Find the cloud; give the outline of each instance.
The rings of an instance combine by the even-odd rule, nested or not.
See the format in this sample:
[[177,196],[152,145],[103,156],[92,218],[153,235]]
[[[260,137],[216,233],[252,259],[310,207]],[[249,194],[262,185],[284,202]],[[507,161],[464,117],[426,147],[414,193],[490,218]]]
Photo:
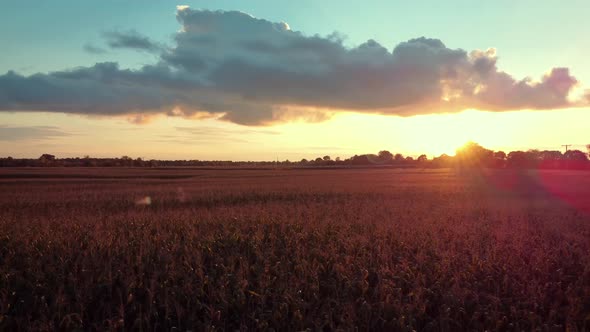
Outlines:
[[201,126],[197,127],[176,127],[175,129],[178,131],[189,134],[199,136],[205,136],[209,137],[216,136],[226,136],[243,135],[250,134],[273,135],[280,135],[280,132],[272,130],[266,130],[244,129],[227,129],[214,127]]
[[0,76],[0,110],[19,111],[35,110],[85,114],[126,115],[140,123],[156,114],[190,117],[206,114],[231,122],[248,125],[261,125],[300,119],[304,121],[324,121],[336,112],[349,111],[407,116],[430,113],[457,112],[467,109],[498,111],[530,109],[556,109],[589,105],[588,100],[570,101],[570,94],[579,83],[566,68],[553,68],[538,80],[516,78],[498,69],[496,49],[466,51],[448,48],[441,40],[422,37],[397,44],[391,51],[373,39],[354,47],[345,46],[339,34],[309,36],[294,30],[286,23],[255,18],[242,12],[193,10],[185,6],[178,6],[177,15],[181,28],[174,38],[172,47],[165,48],[135,31],[106,33],[107,43],[111,48],[129,48],[158,54],[158,62],[133,70],[120,68],[115,62],[103,63],[46,74],[23,76],[13,72]]
[[10,110],[38,110],[71,113],[114,115],[165,109],[170,105],[186,101],[181,92],[170,88],[171,84],[181,84],[177,79],[172,83],[168,82],[166,78],[166,69],[147,67],[139,71],[121,70],[116,63],[99,63],[92,67],[82,68],[48,74],[37,74],[26,77],[12,72],[0,76],[0,108]]
[[177,134],[169,135],[160,135],[160,139],[155,140],[158,142],[189,144],[202,143],[206,143],[210,144],[228,142],[245,143],[249,143],[249,141],[239,137],[246,135],[252,136],[253,135],[279,135],[279,132],[271,130],[264,130],[244,129],[238,128],[234,129],[230,128],[223,128],[204,126],[199,126],[195,127],[176,127]]
[[243,139],[239,138],[225,137],[190,137],[179,135],[161,135],[160,138],[153,140],[155,142],[163,143],[184,144],[188,145],[201,144],[212,144],[229,143],[227,142],[236,143],[251,143],[250,141]]
[[308,150],[312,150],[327,151],[335,151],[346,150],[346,148],[337,146],[309,146],[304,149]]
[[11,141],[34,140],[38,140],[49,139],[59,137],[68,136],[72,134],[61,131],[60,128],[52,126],[37,126],[19,127],[15,127],[0,125],[0,141]]
[[95,46],[91,44],[85,44],[83,48],[87,53],[96,54],[104,54],[108,52],[104,49],[100,47]]
[[149,38],[140,34],[134,30],[128,31],[110,31],[103,34],[107,41],[108,46],[115,49],[122,49],[126,48],[143,51],[157,53],[161,51],[162,47],[153,41]]

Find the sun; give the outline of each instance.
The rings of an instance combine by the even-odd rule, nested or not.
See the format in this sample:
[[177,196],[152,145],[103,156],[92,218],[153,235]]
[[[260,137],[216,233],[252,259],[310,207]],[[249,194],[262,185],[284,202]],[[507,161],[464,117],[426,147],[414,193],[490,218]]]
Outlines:
[[[387,150],[393,153],[400,153],[405,156],[416,157],[422,154],[426,154],[428,158],[437,157],[443,154],[451,156],[455,155],[456,150],[467,142],[473,141],[492,149],[490,143],[497,139],[487,117],[479,112],[460,112],[462,113],[427,115],[404,117],[351,113],[342,113],[322,125],[322,130],[310,131],[310,124],[296,124],[284,125],[280,128],[285,132],[300,133],[305,129],[305,135],[300,135],[300,142],[308,142],[307,145],[318,144],[318,142],[325,146],[344,147],[337,152],[345,155],[362,154]],[[326,149],[326,154],[335,152]]]
[[[418,116],[409,120],[414,128],[419,128],[419,135],[413,135],[414,143],[418,151],[423,151],[428,155],[434,157],[444,154],[451,156],[456,155],[456,150],[464,146],[469,142],[475,142],[487,148],[494,149],[503,147],[513,138],[513,133],[519,131],[512,128],[519,122],[514,121],[499,122],[493,113],[471,110],[458,113]],[[521,128],[520,132],[524,132]]]
[[473,141],[478,142],[483,140],[489,143],[491,136],[485,128],[485,121],[482,120],[479,113],[471,112],[464,112],[462,113],[418,116],[408,120],[413,122],[410,127],[419,127],[419,132],[408,133],[413,137],[415,149],[433,157],[439,156],[443,154],[451,156],[455,155],[457,149],[463,146],[468,142]]

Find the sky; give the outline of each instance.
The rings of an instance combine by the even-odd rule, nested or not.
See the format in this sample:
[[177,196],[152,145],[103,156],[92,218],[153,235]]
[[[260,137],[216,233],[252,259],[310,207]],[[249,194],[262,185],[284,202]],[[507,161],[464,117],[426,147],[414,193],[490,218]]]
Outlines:
[[493,150],[562,149],[561,144],[573,144],[580,149],[590,141],[587,131],[590,114],[590,66],[588,62],[590,22],[585,17],[590,8],[588,1],[485,1],[384,1],[348,2],[330,0],[287,2],[265,1],[188,1],[176,3],[165,1],[0,1],[0,39],[4,45],[0,62],[0,156],[35,157],[47,152],[62,157],[84,156],[105,157],[129,156],[153,159],[296,160],[327,155],[344,158],[355,154],[374,153],[384,149],[409,156],[451,154],[466,141],[475,141]]

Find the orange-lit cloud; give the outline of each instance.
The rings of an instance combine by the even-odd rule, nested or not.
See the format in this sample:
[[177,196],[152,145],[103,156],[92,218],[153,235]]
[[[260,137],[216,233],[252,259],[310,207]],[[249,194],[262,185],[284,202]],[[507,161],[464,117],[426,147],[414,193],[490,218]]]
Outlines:
[[0,76],[0,109],[6,111],[33,110],[84,114],[127,115],[139,124],[158,114],[189,117],[205,113],[230,122],[249,125],[267,124],[300,119],[307,121],[323,121],[336,111],[347,111],[400,115],[431,114],[476,109],[492,111],[561,109],[588,105],[588,100],[570,100],[570,94],[579,83],[567,68],[553,68],[538,81],[529,78],[518,79],[498,69],[495,49],[467,51],[447,48],[439,39],[417,38],[399,44],[390,51],[372,39],[356,47],[346,47],[337,33],[326,37],[305,35],[292,29],[284,22],[271,22],[239,12],[205,11],[178,6],[177,16],[182,28],[176,35],[171,47],[156,44],[151,39],[136,32],[111,32],[104,35],[109,48],[125,48],[158,53],[157,63],[134,70],[122,69],[114,62],[50,73],[25,76],[12,72]]

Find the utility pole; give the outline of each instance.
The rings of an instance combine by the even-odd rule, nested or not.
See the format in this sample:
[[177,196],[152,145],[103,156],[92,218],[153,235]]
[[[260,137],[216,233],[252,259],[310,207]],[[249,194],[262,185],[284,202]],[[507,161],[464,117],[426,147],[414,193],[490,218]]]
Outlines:
[[565,144],[561,146],[565,147],[566,153],[568,151],[568,147],[572,146],[572,144]]

